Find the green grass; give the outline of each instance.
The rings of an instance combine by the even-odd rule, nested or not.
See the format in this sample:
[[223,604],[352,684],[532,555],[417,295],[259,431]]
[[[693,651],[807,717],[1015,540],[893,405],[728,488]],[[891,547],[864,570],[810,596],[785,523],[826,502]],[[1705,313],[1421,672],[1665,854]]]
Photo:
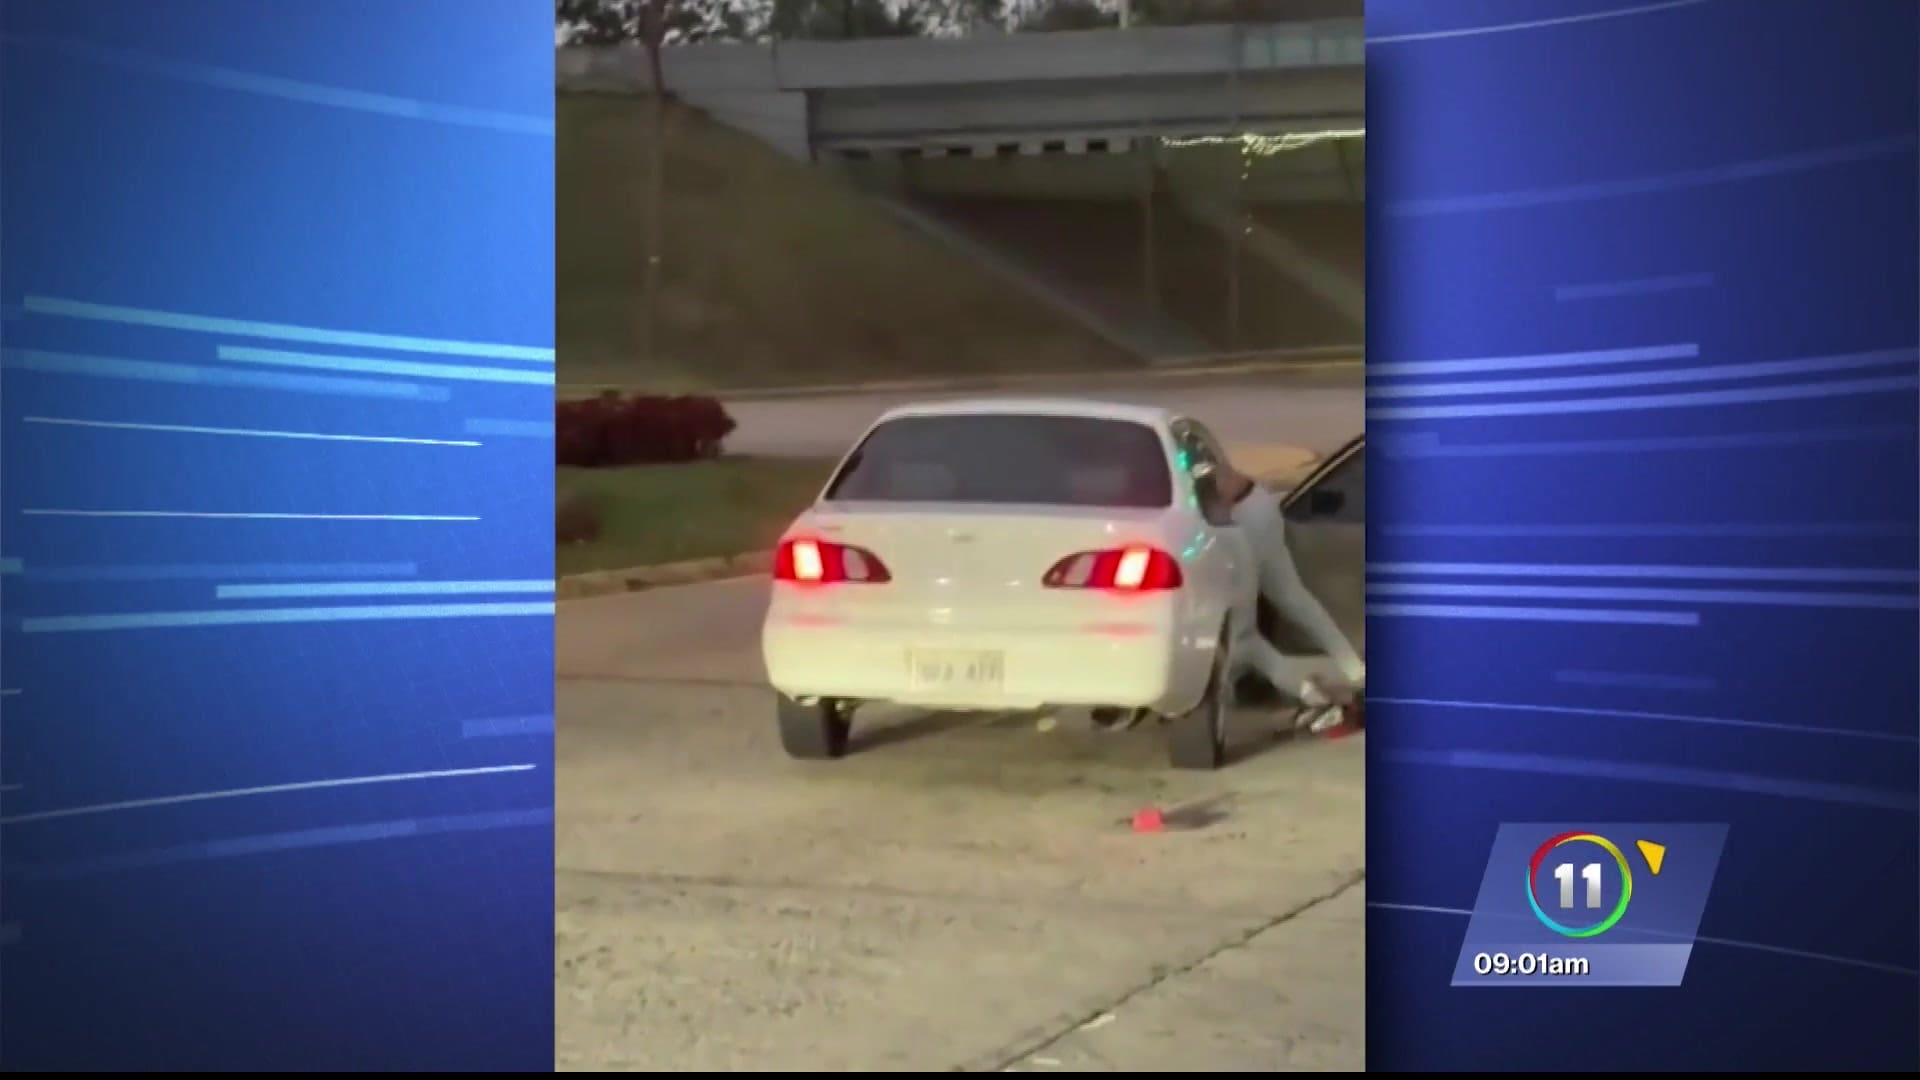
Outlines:
[[556,487],[562,497],[573,492],[595,501],[600,511],[601,533],[592,543],[558,546],[555,569],[562,575],[768,550],[781,532],[816,496],[836,463],[822,460],[729,457],[707,462],[603,469],[560,468]]
[[[556,101],[556,329],[560,384],[607,384],[673,391],[714,390],[985,373],[1110,370],[1139,362],[972,261],[896,221],[833,173],[795,161],[694,111],[676,108],[668,115],[665,140],[656,139],[650,99],[608,94],[561,93]],[[662,144],[659,284],[650,357],[644,345],[644,271],[653,188],[650,155]]]

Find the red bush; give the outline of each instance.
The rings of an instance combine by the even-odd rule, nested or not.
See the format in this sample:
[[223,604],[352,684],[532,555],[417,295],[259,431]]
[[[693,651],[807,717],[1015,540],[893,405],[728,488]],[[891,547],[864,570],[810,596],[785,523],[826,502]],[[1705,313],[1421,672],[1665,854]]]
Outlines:
[[624,398],[613,391],[594,399],[558,403],[556,414],[556,463],[563,466],[598,467],[691,461],[719,456],[723,439],[737,426],[718,400],[709,397],[636,395]]

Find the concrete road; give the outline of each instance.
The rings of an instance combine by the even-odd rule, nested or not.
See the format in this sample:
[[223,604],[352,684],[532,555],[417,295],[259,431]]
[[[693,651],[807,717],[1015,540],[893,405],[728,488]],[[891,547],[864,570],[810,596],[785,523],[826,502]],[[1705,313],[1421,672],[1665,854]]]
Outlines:
[[886,409],[914,401],[999,396],[1060,396],[1168,406],[1197,417],[1228,444],[1281,444],[1308,447],[1320,453],[1329,452],[1364,430],[1364,384],[1359,368],[1300,375],[1137,377],[1128,382],[1091,380],[1083,383],[1067,380],[1006,392],[889,392],[726,402],[739,427],[726,440],[730,453],[774,456],[833,457],[844,453],[859,433]]
[[[1072,714],[1045,732],[1032,716],[966,724],[951,715],[861,714],[855,754],[838,763],[793,763],[779,751],[755,642],[766,582],[754,579],[563,603],[557,623],[558,689],[556,871],[557,1064],[564,1070],[867,1071],[1359,1070],[1363,1063],[1363,740],[1280,740],[1262,715],[1236,716],[1235,763],[1214,775],[1170,772],[1158,730],[1098,735]],[[1126,822],[1146,804],[1166,809],[1174,829],[1136,835]]]

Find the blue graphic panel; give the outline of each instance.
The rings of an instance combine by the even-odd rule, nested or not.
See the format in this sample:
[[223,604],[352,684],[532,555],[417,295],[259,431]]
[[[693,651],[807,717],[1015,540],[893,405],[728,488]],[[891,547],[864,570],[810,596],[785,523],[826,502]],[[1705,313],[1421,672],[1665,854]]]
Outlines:
[[552,1057],[552,5],[432,0],[263,5],[242,0],[12,0],[0,13],[0,519],[0,975],[0,1065],[10,1069],[550,1069]]
[[1497,835],[1453,975],[1453,986],[1681,986],[1726,836],[1726,826],[1671,824],[1556,825],[1504,824]]
[[[1392,1070],[1892,1069],[1920,1068],[1911,1022],[1920,1002],[1920,362],[1920,8],[1902,0],[1823,5],[1775,0],[1463,0],[1442,4],[1379,0],[1368,5],[1368,427],[1372,453],[1369,536],[1369,1067]],[[1719,821],[1730,831],[1681,985],[1657,990],[1487,992],[1454,984],[1489,845],[1503,821]]]

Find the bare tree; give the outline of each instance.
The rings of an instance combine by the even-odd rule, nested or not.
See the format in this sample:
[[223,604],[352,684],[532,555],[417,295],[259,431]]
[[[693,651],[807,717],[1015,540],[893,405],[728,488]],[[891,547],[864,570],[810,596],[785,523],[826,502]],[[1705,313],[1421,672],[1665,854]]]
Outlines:
[[1017,29],[1032,32],[1099,29],[1113,27],[1118,24],[1117,8],[1094,0],[1042,0],[1025,7],[1017,20]]
[[556,23],[567,45],[611,45],[637,43],[646,51],[654,92],[663,99],[669,95],[660,58],[663,46],[713,40],[750,40],[761,32],[765,19],[761,9],[768,5],[742,0],[556,0]]
[[638,334],[641,363],[653,360],[663,241],[664,166],[672,119],[671,93],[666,81],[661,51],[668,45],[713,40],[744,40],[758,31],[749,0],[556,0],[556,24],[562,40],[571,45],[616,45],[636,43],[645,49],[653,93],[647,155],[648,169],[641,297]]
[[847,40],[867,38],[920,36],[938,29],[939,16],[946,7],[971,0],[791,0],[770,0],[763,30],[766,36],[781,40]]

